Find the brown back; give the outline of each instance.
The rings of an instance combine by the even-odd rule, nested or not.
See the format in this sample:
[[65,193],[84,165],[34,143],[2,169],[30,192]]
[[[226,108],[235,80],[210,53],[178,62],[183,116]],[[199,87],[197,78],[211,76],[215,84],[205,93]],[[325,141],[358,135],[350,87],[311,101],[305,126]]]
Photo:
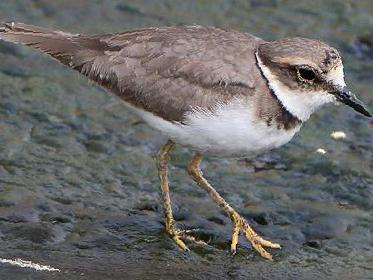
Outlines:
[[133,105],[147,110],[165,119],[175,121],[181,121],[185,112],[196,106],[207,109],[211,108],[221,101],[228,101],[234,97],[253,95],[257,79],[261,75],[257,68],[254,54],[258,45],[264,41],[249,34],[197,26],[150,28],[116,34],[112,34],[88,36],[68,33],[18,23],[0,25],[0,38],[4,40],[28,45],[47,53],[64,64],[74,69],[110,90],[127,102]]

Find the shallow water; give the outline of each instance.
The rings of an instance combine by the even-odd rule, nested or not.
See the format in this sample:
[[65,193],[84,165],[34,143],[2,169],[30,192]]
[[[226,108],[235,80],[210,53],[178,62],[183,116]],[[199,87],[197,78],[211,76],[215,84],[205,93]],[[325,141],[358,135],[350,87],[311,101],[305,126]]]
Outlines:
[[[209,247],[191,246],[192,252],[180,252],[164,233],[157,175],[154,164],[154,155],[165,139],[128,112],[120,101],[49,58],[29,49],[0,42],[0,259],[20,258],[59,268],[62,272],[41,272],[0,263],[0,279],[305,279],[373,279],[373,165],[372,156],[373,146],[372,121],[358,115],[345,106],[328,106],[313,116],[291,143],[282,148],[249,161],[205,160],[203,166],[206,175],[220,193],[246,217],[258,232],[284,246],[282,250],[273,251],[274,262],[265,261],[252,251],[246,240],[240,239],[238,254],[233,257],[228,253],[230,234],[230,221],[218,207],[186,176],[185,165],[190,156],[189,149],[178,147],[172,155],[171,178],[172,199],[176,217],[181,227],[199,228],[198,237],[209,242]],[[147,26],[194,24],[211,25],[250,32],[269,40],[289,36],[320,38],[339,48],[344,57],[347,83],[373,108],[373,1],[261,1],[228,0],[210,1],[144,1],[20,0],[0,2],[0,19],[18,21],[76,32],[97,33],[122,31]],[[334,130],[346,132],[346,138],[337,140],[329,136]],[[321,147],[327,154],[315,153]]]

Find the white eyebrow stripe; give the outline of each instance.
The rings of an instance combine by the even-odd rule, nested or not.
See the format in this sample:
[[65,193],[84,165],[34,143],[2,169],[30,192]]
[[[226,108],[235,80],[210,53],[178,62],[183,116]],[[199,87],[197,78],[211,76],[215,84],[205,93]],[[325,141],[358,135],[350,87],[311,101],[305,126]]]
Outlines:
[[335,68],[331,70],[330,70],[326,77],[327,80],[333,84],[341,87],[345,87],[346,85],[344,78],[343,65],[340,65]]

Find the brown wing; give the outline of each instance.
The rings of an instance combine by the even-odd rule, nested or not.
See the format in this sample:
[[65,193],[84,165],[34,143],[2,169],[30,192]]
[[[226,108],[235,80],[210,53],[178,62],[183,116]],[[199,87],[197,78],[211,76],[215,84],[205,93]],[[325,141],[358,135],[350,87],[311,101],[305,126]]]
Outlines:
[[256,78],[260,73],[256,67],[254,54],[255,50],[262,40],[251,35],[232,31],[230,32],[214,28],[207,28],[195,26],[187,27],[175,27],[151,28],[116,34],[89,36],[61,32],[19,23],[0,24],[0,39],[28,45],[47,53],[64,64],[76,70],[110,90],[132,105],[146,109],[168,120],[180,121],[186,111],[194,107],[211,108],[220,100],[228,100],[238,95],[250,94],[254,92]]

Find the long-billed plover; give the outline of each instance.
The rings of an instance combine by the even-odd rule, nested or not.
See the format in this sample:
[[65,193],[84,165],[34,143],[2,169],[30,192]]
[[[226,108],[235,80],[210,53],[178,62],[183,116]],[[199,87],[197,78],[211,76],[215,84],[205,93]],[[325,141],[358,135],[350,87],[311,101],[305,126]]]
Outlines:
[[318,40],[302,38],[291,38],[274,41],[267,41],[246,33],[196,26],[148,28],[116,34],[90,35],[73,34],[20,23],[2,23],[0,27],[0,39],[30,46],[48,54],[60,62],[76,70],[115,94],[152,127],[164,133],[170,140],[160,149],[157,159],[165,217],[165,227],[167,232],[180,248],[188,250],[185,241],[197,241],[191,236],[176,227],[173,217],[169,193],[168,170],[168,155],[176,143],[190,147],[195,153],[187,167],[189,174],[227,214],[233,222],[231,252],[236,252],[239,232],[243,232],[254,248],[266,259],[273,258],[264,248],[280,248],[279,244],[264,239],[257,234],[240,214],[225,201],[203,176],[200,167],[202,155],[225,157],[250,157],[282,145],[290,141],[313,112],[324,104],[342,102],[366,116],[371,117],[369,111],[346,87],[341,57],[337,50]]

